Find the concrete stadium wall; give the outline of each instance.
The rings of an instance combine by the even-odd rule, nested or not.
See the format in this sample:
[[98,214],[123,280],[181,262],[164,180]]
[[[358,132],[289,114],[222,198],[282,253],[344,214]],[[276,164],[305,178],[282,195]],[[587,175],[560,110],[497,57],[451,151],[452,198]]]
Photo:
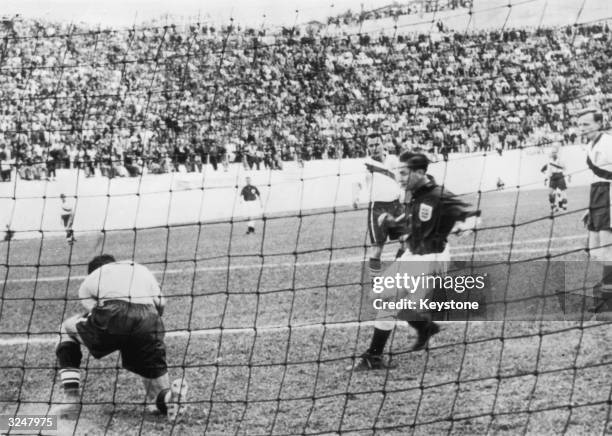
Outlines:
[[[353,184],[365,176],[363,159],[307,161],[303,169],[293,162],[286,163],[283,171],[245,171],[239,164],[232,165],[229,172],[214,171],[209,167],[205,173],[146,175],[140,178],[121,178],[109,179],[101,177],[87,178],[73,170],[59,170],[57,180],[52,182],[15,180],[11,183],[0,183],[0,235],[8,223],[12,230],[18,231],[17,237],[37,237],[41,232],[59,232],[63,230],[60,220],[60,193],[76,197],[74,229],[78,231],[99,231],[103,229],[126,229],[189,223],[214,220],[245,219],[239,200],[239,192],[247,175],[251,176],[255,185],[261,190],[265,214],[291,214],[314,209],[351,206]],[[495,191],[498,177],[504,181],[507,189],[544,189],[543,177],[540,171],[547,159],[547,154],[534,149],[507,151],[501,157],[494,153],[486,155],[453,155],[448,162],[439,162],[430,166],[430,174],[457,194]],[[562,155],[572,176],[572,185],[585,185],[591,181],[585,163],[585,152],[581,146],[569,146],[562,149]]]
[[550,1],[544,0],[518,1],[498,0],[474,0],[471,16],[468,9],[464,8],[427,13],[406,15],[400,16],[397,22],[392,18],[365,21],[364,23],[336,28],[330,26],[326,31],[331,34],[345,32],[349,34],[368,33],[375,36],[381,33],[391,36],[396,32],[396,26],[398,33],[417,32],[428,34],[438,32],[435,23],[441,21],[445,27],[459,32],[483,30],[548,27],[593,22],[609,16],[612,11],[612,4],[603,0],[595,0],[584,3],[579,0],[560,0]]

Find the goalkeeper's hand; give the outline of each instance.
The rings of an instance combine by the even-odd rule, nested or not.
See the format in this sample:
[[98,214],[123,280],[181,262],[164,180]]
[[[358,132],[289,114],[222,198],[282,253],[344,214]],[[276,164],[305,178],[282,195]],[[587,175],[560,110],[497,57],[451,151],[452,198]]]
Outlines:
[[402,214],[397,217],[385,212],[379,216],[378,221],[378,225],[383,227],[394,228],[400,226],[406,218],[406,214]]
[[570,183],[571,181],[571,175],[568,174],[567,177],[567,182]]
[[473,233],[477,228],[481,227],[482,223],[481,218],[476,216],[472,216],[461,222],[457,222],[451,231],[451,233],[455,234],[458,236],[468,235]]
[[352,204],[353,208],[353,209],[357,210],[359,208],[359,204],[358,200],[354,200]]
[[548,186],[548,179],[546,179],[548,178],[544,179],[544,186]]

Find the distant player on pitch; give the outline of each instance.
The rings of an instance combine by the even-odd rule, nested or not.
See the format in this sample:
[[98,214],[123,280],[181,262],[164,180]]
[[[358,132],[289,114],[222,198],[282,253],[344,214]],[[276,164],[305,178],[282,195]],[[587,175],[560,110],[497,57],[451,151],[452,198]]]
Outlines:
[[56,349],[60,378],[65,400],[54,412],[68,418],[79,418],[81,401],[81,386],[80,367],[82,358],[81,345],[85,346],[94,358],[100,359],[116,351],[121,352],[122,367],[142,377],[147,403],[152,404],[172,422],[181,413],[180,402],[185,400],[187,385],[183,379],[175,380],[170,386],[167,369],[164,325],[161,318],[165,303],[156,279],[145,266],[130,261],[116,262],[112,255],[100,255],[92,259],[88,266],[88,275],[79,288],[79,297],[88,313],[70,318],[62,323],[60,342]]
[[[367,159],[365,163],[367,173],[364,180],[355,184],[353,188],[353,208],[358,208],[360,193],[364,190],[368,196],[368,230],[371,246],[371,250],[369,258],[369,269],[371,278],[378,276],[382,267],[381,258],[385,243],[389,240],[398,240],[405,231],[404,221],[403,208],[400,202],[401,189],[398,180],[399,161],[397,156],[388,153],[385,147],[381,144],[379,136],[372,134],[369,139],[369,145],[371,152],[371,158]],[[390,216],[397,220],[397,225],[391,226],[384,225],[385,220]],[[403,252],[401,245],[396,257],[400,257]]]
[[61,204],[61,220],[66,232],[66,239],[69,244],[71,244],[76,241],[73,231],[72,227],[74,219],[74,204],[72,200],[68,200],[65,194],[60,194]]
[[[559,147],[554,147],[550,153],[550,158],[547,164],[542,167],[541,172],[545,174],[546,177],[545,182],[550,187],[549,196],[549,201],[551,209],[551,212],[556,213],[562,210],[567,210],[567,196],[566,192],[567,188],[565,174],[566,170],[566,166],[559,156]],[[568,174],[568,182],[570,176]]]
[[3,241],[8,242],[12,240],[14,236],[15,232],[10,227],[8,223],[6,226],[6,229]]
[[[450,232],[475,230],[480,212],[468,210],[469,206],[445,188],[436,184],[435,180],[427,174],[429,159],[423,154],[406,151],[400,155],[400,184],[412,198],[406,208],[406,215],[410,217],[408,224],[408,250],[384,272],[383,277],[394,276],[400,272],[406,272],[413,276],[426,275],[442,275],[447,272],[450,256],[447,239]],[[393,367],[383,360],[383,351],[389,336],[398,319],[406,321],[417,331],[417,339],[412,349],[417,350],[425,348],[430,338],[441,330],[438,325],[432,321],[428,313],[410,310],[388,312],[380,310],[377,314],[374,331],[370,347],[361,357],[353,369],[358,370],[383,369]],[[404,296],[400,294],[407,291],[399,289],[389,297],[396,302]],[[433,294],[433,289],[419,289],[426,295]]]
[[589,208],[582,219],[589,232],[589,243],[590,255],[595,259],[603,263],[601,282],[594,287],[594,295],[597,302],[594,310],[598,312],[605,311],[612,311],[612,249],[611,196],[610,183],[612,179],[612,134],[604,130],[604,122],[602,112],[596,109],[588,109],[579,113],[577,119],[579,132],[589,139],[587,159],[587,164],[592,173],[592,179],[590,189]]
[[251,184],[251,178],[246,176],[246,184],[242,189],[240,195],[244,211],[248,218],[246,234],[250,234],[255,233],[255,218],[261,215],[262,211],[261,196],[258,188]]

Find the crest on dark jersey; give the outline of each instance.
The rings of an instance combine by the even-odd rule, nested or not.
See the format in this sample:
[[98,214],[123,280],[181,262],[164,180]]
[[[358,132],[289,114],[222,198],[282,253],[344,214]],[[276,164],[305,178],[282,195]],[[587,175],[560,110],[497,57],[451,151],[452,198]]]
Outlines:
[[419,219],[421,222],[425,222],[429,221],[432,217],[433,207],[429,205],[423,203],[420,205],[419,212]]

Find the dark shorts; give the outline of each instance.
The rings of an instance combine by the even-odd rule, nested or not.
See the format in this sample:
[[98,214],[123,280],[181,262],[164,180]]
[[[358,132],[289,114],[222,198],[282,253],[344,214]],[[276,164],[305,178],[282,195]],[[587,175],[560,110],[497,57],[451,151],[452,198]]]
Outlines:
[[64,227],[66,227],[68,226],[70,222],[71,216],[70,214],[62,214],[61,217]]
[[164,341],[164,325],[155,307],[151,305],[134,304],[118,300],[105,301],[103,306],[95,307],[85,320],[79,321],[76,326],[80,337],[92,356],[99,359],[115,351],[120,351],[124,368],[141,376],[150,379],[159,377],[167,373],[166,352]]
[[592,184],[590,190],[589,213],[589,219],[587,226],[589,231],[595,231],[610,230],[610,182],[597,182]]
[[563,173],[553,173],[550,178],[549,185],[550,188],[553,189],[566,190],[567,188],[565,180]]
[[368,212],[368,231],[371,243],[376,245],[385,243],[387,239],[392,240],[397,240],[402,235],[407,233],[407,229],[406,225],[402,224],[396,227],[382,226],[378,226],[378,219],[382,213],[388,213],[394,217],[398,217],[405,212],[404,208],[398,200],[390,202],[375,202],[371,203]]

